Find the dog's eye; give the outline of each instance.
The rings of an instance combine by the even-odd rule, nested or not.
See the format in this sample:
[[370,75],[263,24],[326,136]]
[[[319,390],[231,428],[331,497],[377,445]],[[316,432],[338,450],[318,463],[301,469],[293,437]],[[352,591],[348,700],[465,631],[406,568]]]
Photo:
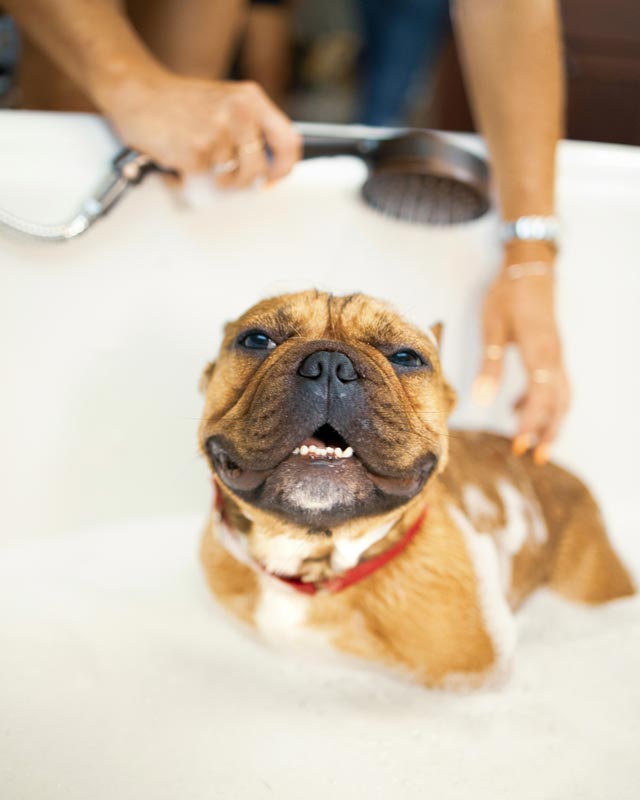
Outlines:
[[276,346],[276,342],[271,339],[267,334],[261,331],[251,331],[239,337],[239,344],[247,349],[256,350],[273,350]]
[[428,364],[418,353],[410,349],[404,349],[396,352],[389,356],[389,361],[393,364],[399,366],[413,368],[424,366]]

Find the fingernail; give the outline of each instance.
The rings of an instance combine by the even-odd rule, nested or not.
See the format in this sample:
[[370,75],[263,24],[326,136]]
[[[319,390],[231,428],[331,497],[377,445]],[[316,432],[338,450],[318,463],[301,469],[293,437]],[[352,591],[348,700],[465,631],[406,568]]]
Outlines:
[[540,444],[535,448],[533,456],[534,463],[539,466],[542,466],[548,463],[550,456],[550,446],[547,444]]
[[493,377],[485,375],[480,375],[475,379],[472,389],[472,399],[476,404],[484,406],[489,405],[495,397],[497,389],[497,382]]
[[525,433],[515,437],[512,444],[512,450],[516,456],[521,456],[530,448],[533,443],[533,438],[531,434]]

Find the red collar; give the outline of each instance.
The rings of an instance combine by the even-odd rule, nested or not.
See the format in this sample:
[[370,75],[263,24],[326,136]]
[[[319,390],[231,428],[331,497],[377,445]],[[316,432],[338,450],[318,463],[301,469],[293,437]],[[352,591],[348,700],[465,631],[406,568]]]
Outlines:
[[[397,542],[389,548],[376,556],[358,564],[340,575],[319,582],[304,582],[300,578],[281,576],[266,570],[264,566],[256,561],[251,561],[255,566],[270,576],[304,594],[313,595],[320,591],[335,593],[347,588],[372,574],[403,552],[419,531],[427,515],[428,507],[425,507],[417,519]],[[219,512],[223,524],[224,520],[222,497],[214,479],[214,507]]]

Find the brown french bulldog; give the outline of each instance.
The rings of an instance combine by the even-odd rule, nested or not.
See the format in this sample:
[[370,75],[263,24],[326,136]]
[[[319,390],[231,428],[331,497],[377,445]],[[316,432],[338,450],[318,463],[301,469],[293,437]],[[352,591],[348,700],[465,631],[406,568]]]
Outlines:
[[321,645],[402,670],[429,686],[477,685],[506,675],[515,645],[514,611],[536,587],[546,585],[573,600],[596,604],[634,593],[632,580],[609,544],[597,504],[577,477],[552,464],[536,466],[529,457],[513,457],[508,439],[487,433],[448,431],[447,419],[456,397],[442,375],[438,351],[440,326],[425,333],[406,322],[386,304],[359,294],[343,297],[310,291],[262,301],[228,326],[218,360],[207,367],[202,382],[207,397],[198,440],[213,469],[216,504],[203,537],[201,554],[209,585],[220,602],[234,614],[270,638],[312,646]]

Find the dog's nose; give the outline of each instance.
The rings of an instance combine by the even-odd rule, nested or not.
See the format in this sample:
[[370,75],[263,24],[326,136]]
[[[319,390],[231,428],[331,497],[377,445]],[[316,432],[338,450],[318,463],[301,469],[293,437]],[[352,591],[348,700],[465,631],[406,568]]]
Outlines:
[[303,360],[298,369],[298,373],[301,377],[324,384],[328,383],[334,380],[339,383],[344,384],[357,380],[359,376],[352,362],[344,353],[322,350],[311,354]]

